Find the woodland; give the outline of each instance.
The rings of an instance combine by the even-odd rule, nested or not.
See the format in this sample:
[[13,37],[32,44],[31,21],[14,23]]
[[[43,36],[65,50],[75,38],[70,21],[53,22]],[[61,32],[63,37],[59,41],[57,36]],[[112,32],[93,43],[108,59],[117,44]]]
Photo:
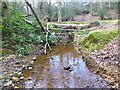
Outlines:
[[103,88],[107,89],[112,88],[119,88],[119,67],[120,57],[119,46],[120,34],[119,30],[120,20],[119,22],[120,16],[120,2],[118,1],[110,0],[106,1],[102,0],[75,0],[77,1],[69,0],[62,0],[64,1],[56,0],[32,0],[10,1],[6,0],[6,1],[2,0],[0,3],[0,64],[0,88],[6,89],[25,88],[94,88],[92,89],[99,88]]

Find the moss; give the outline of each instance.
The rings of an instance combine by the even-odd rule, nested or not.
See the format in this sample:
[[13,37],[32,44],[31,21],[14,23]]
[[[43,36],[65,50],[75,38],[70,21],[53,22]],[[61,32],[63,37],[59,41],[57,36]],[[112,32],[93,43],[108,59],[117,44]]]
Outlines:
[[100,31],[96,30],[98,31],[93,31],[89,32],[89,33],[84,39],[80,41],[80,45],[81,45],[87,48],[89,52],[90,51],[98,50],[102,48],[103,48],[105,44],[107,44],[110,40],[115,38],[116,36],[116,35],[120,34],[118,31],[120,30],[98,30]]
[[17,77],[20,77],[22,75],[19,74],[14,72],[13,75],[13,76]]
[[0,79],[7,79],[11,78],[7,75],[2,75],[4,76],[0,76]]
[[60,32],[62,31],[58,29],[54,29],[55,32]]
[[13,52],[9,50],[2,49],[1,51],[0,49],[0,56],[6,56],[12,54],[13,54]]
[[86,22],[73,22],[73,24],[84,24]]

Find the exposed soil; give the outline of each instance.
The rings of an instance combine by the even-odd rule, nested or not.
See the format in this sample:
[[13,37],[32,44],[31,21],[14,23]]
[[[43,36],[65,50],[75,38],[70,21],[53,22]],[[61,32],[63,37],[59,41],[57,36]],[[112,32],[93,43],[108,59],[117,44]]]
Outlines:
[[99,20],[99,16],[93,16],[89,14],[86,14],[82,15],[78,15],[73,19],[80,22],[83,21],[83,22],[86,21],[90,21]]

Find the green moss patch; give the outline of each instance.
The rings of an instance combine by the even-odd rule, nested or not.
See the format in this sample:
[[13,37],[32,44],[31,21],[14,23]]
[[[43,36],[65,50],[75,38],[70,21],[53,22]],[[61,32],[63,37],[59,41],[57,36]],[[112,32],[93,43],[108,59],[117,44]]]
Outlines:
[[2,75],[4,76],[0,76],[0,79],[7,79],[11,78],[7,75]]
[[108,43],[108,42],[116,37],[116,35],[120,34],[118,31],[120,30],[98,30],[100,31],[96,30],[98,31],[91,31],[84,39],[80,41],[80,45],[83,46],[89,50],[87,51],[91,51],[89,52],[96,50],[98,50],[104,47],[104,45]]

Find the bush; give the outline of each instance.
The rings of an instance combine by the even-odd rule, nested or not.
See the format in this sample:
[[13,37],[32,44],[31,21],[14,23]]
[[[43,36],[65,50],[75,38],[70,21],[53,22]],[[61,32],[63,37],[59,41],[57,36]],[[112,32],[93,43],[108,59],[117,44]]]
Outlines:
[[[2,47],[4,48],[8,48],[13,50],[15,54],[16,53],[19,56],[17,57],[22,57],[29,54],[32,47],[36,44],[42,43],[45,42],[45,35],[43,31],[42,33],[42,30],[37,29],[30,25],[24,22],[23,19],[25,19],[20,12],[15,10],[13,8],[10,10],[11,14],[11,19],[9,20],[5,17],[3,17],[2,28]],[[51,36],[50,37],[49,42],[51,42],[55,41],[55,38]]]

